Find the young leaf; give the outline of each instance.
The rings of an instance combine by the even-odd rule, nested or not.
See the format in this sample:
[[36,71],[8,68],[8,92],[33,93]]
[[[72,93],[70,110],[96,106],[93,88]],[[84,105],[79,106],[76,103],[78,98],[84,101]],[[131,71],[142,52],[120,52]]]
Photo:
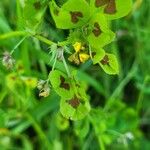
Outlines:
[[106,53],[104,57],[100,62],[101,63],[99,63],[103,70],[108,74],[118,74],[119,72],[119,67],[117,59],[115,55]]
[[104,13],[107,17],[107,18],[111,20],[120,18],[125,16],[131,11],[132,5],[132,0],[94,0],[92,1],[91,2],[91,8],[96,9],[100,10],[99,11]]
[[57,6],[55,2],[54,1],[50,2],[50,11],[57,27],[57,28],[66,29],[76,28],[81,26],[85,24],[89,18],[89,7],[88,3],[84,0],[68,0],[61,8]]
[[91,46],[97,49],[103,47],[108,44],[111,43],[114,39],[115,35],[110,29],[109,31],[108,23],[106,17],[102,14],[100,13],[98,13],[91,19],[90,24],[91,31],[87,39],[88,39],[89,42]]
[[49,77],[51,83],[54,89],[57,93],[59,95],[64,98],[72,98],[74,94],[74,93],[71,87],[71,81],[65,74],[60,71],[56,70],[52,71],[51,70]]
[[86,101],[85,101],[75,96],[74,97],[70,99],[66,99],[62,98],[60,104],[60,111],[65,118],[73,120],[80,120],[82,119],[89,113],[90,109],[90,105],[87,99]]
[[39,0],[22,0],[24,1],[23,6],[23,20],[24,26],[30,29],[34,29],[38,26],[41,21],[43,16],[46,9],[46,7],[45,2],[43,2]]

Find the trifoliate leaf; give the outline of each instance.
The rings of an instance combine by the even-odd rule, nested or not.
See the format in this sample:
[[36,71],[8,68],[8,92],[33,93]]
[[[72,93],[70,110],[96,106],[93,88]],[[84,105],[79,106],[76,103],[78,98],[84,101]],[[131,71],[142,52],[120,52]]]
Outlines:
[[105,56],[105,52],[104,49],[101,48],[97,49],[92,48],[92,58],[93,64],[99,63],[103,58]]
[[117,19],[125,16],[131,11],[132,5],[132,0],[95,0],[91,1],[91,8],[93,8],[94,10],[94,8],[99,10],[99,11],[104,13],[107,17],[107,18],[111,20],[113,19]]
[[70,78],[66,76],[63,72],[56,70],[52,71],[51,70],[49,77],[51,83],[54,89],[57,93],[59,95],[64,98],[72,98],[74,94],[74,93],[71,86],[71,79],[68,79]]
[[117,59],[115,55],[106,53],[104,57],[100,62],[101,63],[99,63],[103,70],[108,74],[118,74],[119,72],[119,67]]
[[97,14],[91,19],[89,28],[91,29],[91,32],[87,38],[91,46],[95,48],[99,48],[103,47],[108,44],[112,42],[114,39],[115,35],[110,29],[109,31],[108,23],[106,18],[103,14],[99,13]]
[[60,104],[60,111],[65,118],[73,120],[80,120],[82,119],[89,113],[90,109],[90,105],[87,99],[86,101],[79,98],[75,96],[70,99],[66,99],[62,98]]
[[68,0],[61,8],[57,6],[55,2],[54,1],[50,2],[50,11],[57,27],[57,28],[66,29],[76,28],[81,26],[85,24],[89,18],[89,7],[88,3],[84,0]]

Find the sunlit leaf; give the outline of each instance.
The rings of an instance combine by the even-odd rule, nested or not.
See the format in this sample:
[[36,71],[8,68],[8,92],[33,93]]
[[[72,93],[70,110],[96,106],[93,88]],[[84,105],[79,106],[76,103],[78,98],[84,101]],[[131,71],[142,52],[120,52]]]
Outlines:
[[91,3],[91,7],[94,12],[93,8],[94,10],[95,8],[95,11],[99,10],[99,12],[103,12],[106,15],[108,19],[112,20],[113,19],[117,19],[125,16],[131,11],[132,7],[132,0],[92,0]]
[[117,59],[115,55],[106,53],[104,57],[100,62],[101,63],[99,63],[103,70],[108,74],[118,74],[119,72],[119,67]]
[[90,110],[90,106],[88,100],[86,100],[86,101],[75,96],[74,97],[70,99],[66,99],[62,98],[60,104],[60,111],[65,118],[73,120],[78,120],[82,119],[88,114]]
[[60,8],[58,7],[54,1],[50,2],[50,10],[53,18],[55,22],[57,27],[62,29],[66,29],[75,28],[84,25],[87,21],[89,17],[89,6],[85,0],[69,0]]
[[104,49],[98,48],[100,49],[92,49],[92,58],[93,64],[99,63],[100,61],[101,60],[102,60],[105,55],[105,53]]
[[108,23],[106,18],[103,14],[99,13],[95,15],[93,15],[95,16],[91,19],[89,29],[90,27],[91,32],[87,38],[91,46],[95,48],[99,48],[103,47],[108,44],[112,42],[114,39],[115,35],[109,28]]
[[71,79],[68,79],[70,78],[66,76],[63,72],[56,70],[53,71],[52,70],[49,76],[50,81],[54,89],[57,93],[59,95],[62,97],[67,98],[72,98],[74,94],[74,93],[71,87]]
[[35,0],[23,0],[23,2],[21,2],[21,3],[23,7],[23,19],[22,17],[24,24],[25,27],[31,29],[35,29],[39,24],[42,20],[42,18],[46,9],[46,5],[45,1]]

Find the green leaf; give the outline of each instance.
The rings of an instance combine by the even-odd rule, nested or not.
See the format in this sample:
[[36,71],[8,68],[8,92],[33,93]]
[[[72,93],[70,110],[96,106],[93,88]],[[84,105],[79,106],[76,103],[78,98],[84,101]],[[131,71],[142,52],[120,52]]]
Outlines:
[[80,120],[82,119],[89,113],[90,109],[90,105],[87,99],[85,102],[85,100],[75,97],[74,97],[70,99],[66,99],[62,98],[60,104],[60,111],[65,118],[73,120]]
[[69,128],[69,121],[61,115],[60,111],[57,115],[56,113],[56,119],[55,117],[56,120],[55,121],[56,125],[59,130],[63,131]]
[[50,11],[57,27],[57,28],[66,29],[76,28],[84,25],[88,20],[90,16],[89,15],[89,7],[88,3],[84,0],[68,0],[61,8],[57,6],[55,2],[54,1],[50,2]]
[[91,1],[91,6],[92,10],[95,9],[96,9],[95,12],[98,8],[99,12],[103,12],[107,17],[107,18],[111,20],[120,18],[125,16],[131,11],[132,7],[132,0],[95,0]]
[[72,98],[74,94],[74,90],[73,92],[71,85],[72,87],[71,82],[71,81],[63,72],[56,70],[52,71],[51,70],[49,77],[51,83],[54,89],[58,95],[64,98]]
[[91,31],[87,38],[91,46],[97,49],[98,48],[104,47],[106,45],[110,43],[114,40],[115,34],[109,29],[108,22],[106,18],[103,14],[99,13],[95,15],[93,15],[95,16],[91,19],[89,28],[90,28]]
[[92,49],[92,58],[93,64],[99,63],[100,61],[101,60],[102,60],[105,55],[105,53],[104,49],[98,48],[100,49]]
[[39,25],[42,20],[42,18],[46,9],[46,3],[44,1],[36,0],[24,0],[22,5],[23,7],[23,20],[24,26],[30,29],[34,29]]
[[80,138],[85,138],[87,135],[89,131],[90,127],[90,126],[88,118],[85,118],[85,119],[78,121],[74,122],[74,128],[76,135]]
[[119,72],[119,67],[117,59],[115,55],[106,53],[104,57],[100,62],[101,63],[99,63],[103,70],[108,74],[113,74],[111,75],[115,74],[118,74]]

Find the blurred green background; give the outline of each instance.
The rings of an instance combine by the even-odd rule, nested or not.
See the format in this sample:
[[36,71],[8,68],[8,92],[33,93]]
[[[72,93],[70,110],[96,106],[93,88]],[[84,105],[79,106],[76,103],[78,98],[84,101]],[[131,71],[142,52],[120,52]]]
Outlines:
[[[13,54],[16,66],[12,71],[6,69],[2,64],[2,59],[4,51],[11,51],[22,38],[12,34],[6,34],[14,31],[18,31],[22,30],[19,6],[19,0],[0,0],[0,53],[1,57],[0,70],[0,150],[61,150],[106,150],[122,150],[126,149],[145,150],[150,150],[150,62],[150,0],[134,0],[133,11],[126,17],[112,22],[112,29],[117,35],[116,40],[108,46],[109,50],[117,55],[120,65],[120,72],[119,76],[110,76],[105,74],[97,65],[93,66],[91,62],[89,61],[79,67],[80,73],[79,78],[87,83],[88,87],[87,92],[91,98],[90,102],[92,109],[89,115],[82,120],[74,122],[63,118],[59,112],[59,102],[60,98],[53,90],[48,98],[39,98],[36,86],[37,79],[46,79],[51,68],[51,64],[49,64],[50,57],[47,50],[48,46],[35,38],[26,38]],[[48,9],[44,19],[44,23],[38,32],[44,36],[54,41],[63,41],[69,32],[56,29],[50,15]],[[57,64],[59,69],[63,69],[61,64]],[[3,37],[4,34],[8,36]]]

